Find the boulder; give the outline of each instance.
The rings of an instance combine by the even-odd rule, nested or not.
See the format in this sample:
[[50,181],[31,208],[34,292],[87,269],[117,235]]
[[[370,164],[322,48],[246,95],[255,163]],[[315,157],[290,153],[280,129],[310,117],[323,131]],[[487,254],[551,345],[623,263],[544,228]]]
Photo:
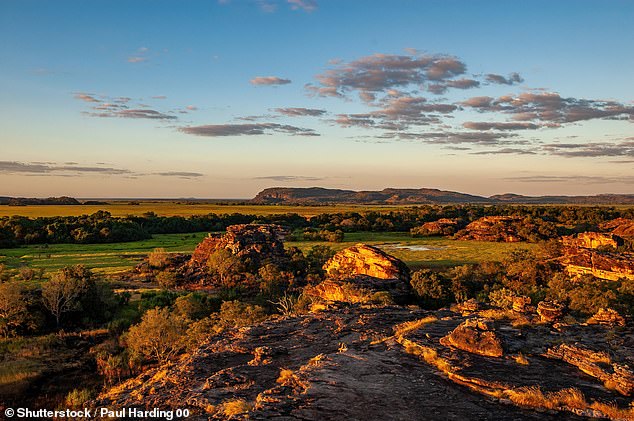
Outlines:
[[393,301],[404,304],[411,295],[411,287],[409,283],[409,270],[403,262],[375,247],[363,244],[358,244],[335,254],[324,266],[324,270],[329,278],[318,285],[305,289],[307,294],[329,301],[336,301],[354,303],[362,303],[374,301],[386,301],[385,297],[381,298],[381,293],[389,294],[387,301]]
[[502,342],[494,330],[493,321],[489,319],[476,318],[466,320],[457,327],[448,335],[439,340],[442,345],[449,346],[475,354],[493,357],[501,357],[503,354]]
[[598,324],[610,326],[625,326],[626,324],[625,318],[619,314],[616,310],[608,308],[608,309],[602,308],[586,322],[589,324]]
[[564,314],[565,309],[565,305],[556,301],[542,301],[538,303],[537,312],[540,316],[542,321],[547,322],[553,322],[559,320]]
[[565,267],[566,271],[569,275],[579,277],[588,274],[601,279],[617,281],[622,278],[629,280],[634,281],[634,253],[622,253],[604,252],[591,249],[581,248],[566,248],[566,255],[560,258],[560,263]]
[[527,296],[516,296],[512,298],[512,307],[513,311],[521,313],[529,313],[534,311],[535,309],[531,304],[531,298]]
[[472,313],[476,312],[482,309],[483,307],[482,303],[479,302],[473,298],[465,301],[457,304],[455,307],[455,311],[462,313],[464,315],[468,315]]
[[327,275],[334,278],[354,278],[359,275],[363,275],[379,279],[398,279],[405,282],[409,282],[410,275],[408,267],[400,260],[388,254],[376,247],[364,244],[359,244],[340,251],[327,261],[323,267]]

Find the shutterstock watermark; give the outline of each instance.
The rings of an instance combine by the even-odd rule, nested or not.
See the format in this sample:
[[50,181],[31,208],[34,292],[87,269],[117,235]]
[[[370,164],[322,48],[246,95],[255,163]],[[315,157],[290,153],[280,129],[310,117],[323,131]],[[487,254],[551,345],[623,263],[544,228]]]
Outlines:
[[56,418],[65,418],[74,419],[78,418],[89,419],[126,418],[171,420],[187,418],[190,414],[189,409],[164,409],[154,408],[150,409],[128,408],[113,409],[104,407],[99,408],[69,409],[59,409],[55,410],[43,409],[15,408],[6,408],[3,413],[7,419],[12,418],[19,418],[36,419],[41,418],[45,419]]

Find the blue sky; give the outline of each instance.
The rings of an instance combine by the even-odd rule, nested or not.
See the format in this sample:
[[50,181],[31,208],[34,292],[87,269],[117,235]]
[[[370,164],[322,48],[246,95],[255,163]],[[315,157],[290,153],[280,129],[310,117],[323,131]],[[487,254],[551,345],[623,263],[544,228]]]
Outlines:
[[356,189],[381,189],[387,187],[432,187],[487,195],[499,193],[556,194],[634,193],[634,162],[634,1],[514,1],[196,0],[57,1],[3,0],[0,4],[0,104],[1,115],[0,195],[104,197],[250,197],[263,188],[273,186],[319,186]]

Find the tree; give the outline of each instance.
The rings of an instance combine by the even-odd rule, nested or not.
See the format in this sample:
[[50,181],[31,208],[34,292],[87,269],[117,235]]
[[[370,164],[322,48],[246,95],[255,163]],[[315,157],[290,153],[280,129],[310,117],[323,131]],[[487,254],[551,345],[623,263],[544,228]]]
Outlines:
[[418,296],[422,306],[430,308],[439,308],[451,302],[451,282],[439,273],[428,270],[420,270],[415,272],[412,276],[410,283]]
[[81,298],[94,284],[92,277],[92,272],[81,265],[62,268],[58,273],[54,274],[50,280],[43,284],[42,289],[42,298],[44,306],[48,309],[55,318],[57,327],[59,328],[61,316],[66,313],[81,309]]
[[11,335],[14,331],[28,322],[29,316],[27,305],[27,301],[24,295],[23,290],[19,283],[15,282],[7,282],[0,284],[0,332],[5,338]]
[[125,337],[125,340],[132,353],[147,359],[155,359],[160,363],[164,363],[177,354],[185,347],[185,336],[187,328],[187,324],[184,318],[176,314],[171,312],[166,308],[156,308],[146,312],[143,317],[140,323],[131,327]]
[[210,254],[207,262],[210,273],[219,278],[221,284],[226,287],[230,287],[234,286],[235,279],[240,273],[244,271],[244,265],[240,258],[226,249],[219,249]]

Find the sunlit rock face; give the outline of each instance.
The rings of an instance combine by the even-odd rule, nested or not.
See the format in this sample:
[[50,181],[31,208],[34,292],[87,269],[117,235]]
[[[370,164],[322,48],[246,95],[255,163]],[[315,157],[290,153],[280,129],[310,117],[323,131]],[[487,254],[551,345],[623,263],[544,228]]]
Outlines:
[[501,357],[503,353],[502,343],[494,329],[493,321],[488,319],[476,318],[466,320],[457,327],[447,336],[441,338],[440,343],[447,346],[451,346],[474,354],[492,357]]
[[626,238],[630,237],[634,237],[634,220],[625,218],[618,218],[613,220],[605,222],[599,226],[602,231],[608,231],[615,235]]
[[255,262],[259,262],[266,259],[276,260],[285,257],[286,253],[284,249],[283,240],[286,232],[281,226],[273,224],[240,224],[227,227],[225,234],[211,234],[200,243],[193,252],[189,265],[196,266],[204,266],[212,253],[217,250],[223,248],[228,250],[239,257]]
[[[362,303],[376,301],[388,301],[403,302],[407,301],[411,294],[411,288],[409,284],[409,270],[403,262],[375,247],[363,244],[358,244],[338,252],[323,266],[328,279],[308,290],[309,294],[327,301],[335,301],[355,303]],[[379,293],[385,294],[383,298]]]
[[482,217],[470,223],[464,230],[460,231],[457,235],[458,239],[467,240],[504,242],[518,242],[522,240],[521,236],[518,234],[516,225],[523,220],[521,217],[507,216],[492,216],[490,217]]
[[[625,244],[625,240],[620,236],[613,233],[606,233],[586,232],[571,236],[562,238],[564,256],[559,260],[569,275],[574,276],[592,275],[597,278],[615,281],[621,279],[634,280],[634,253],[620,252],[616,249]],[[625,223],[621,222],[617,227],[623,227]]]
[[388,254],[376,247],[363,244],[358,244],[339,252],[334,256],[324,265],[324,269],[328,276],[340,278],[353,277],[360,275],[364,275],[380,279],[399,279],[403,281],[409,281],[409,270],[405,264],[400,260]]

